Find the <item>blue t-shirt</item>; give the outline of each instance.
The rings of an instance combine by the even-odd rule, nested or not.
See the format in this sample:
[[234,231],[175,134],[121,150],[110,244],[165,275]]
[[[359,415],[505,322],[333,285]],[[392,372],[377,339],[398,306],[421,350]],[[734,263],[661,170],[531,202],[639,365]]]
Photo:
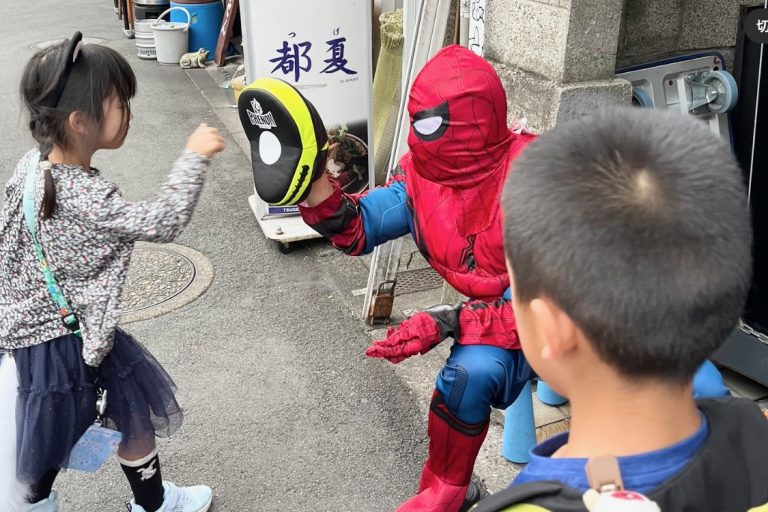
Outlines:
[[[700,413],[702,419],[700,429],[692,436],[672,446],[659,450],[631,456],[619,457],[618,460],[625,489],[644,494],[651,492],[685,468],[685,467],[708,436],[708,424],[704,415]],[[553,454],[568,442],[568,433],[563,433],[552,438],[533,448],[530,453],[530,461],[514,481],[512,485],[538,481],[557,481],[581,491],[586,491],[589,487],[585,468],[588,458],[551,458]]]

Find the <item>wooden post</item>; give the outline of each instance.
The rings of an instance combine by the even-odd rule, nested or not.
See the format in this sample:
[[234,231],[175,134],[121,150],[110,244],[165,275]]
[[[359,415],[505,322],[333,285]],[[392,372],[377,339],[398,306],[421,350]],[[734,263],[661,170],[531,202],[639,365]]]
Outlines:
[[234,23],[239,7],[239,0],[227,0],[225,8],[224,16],[217,43],[214,59],[218,67],[225,66],[227,50],[233,33]]
[[129,26],[131,30],[135,29],[135,17],[134,0],[126,0],[127,2],[128,20],[129,18]]

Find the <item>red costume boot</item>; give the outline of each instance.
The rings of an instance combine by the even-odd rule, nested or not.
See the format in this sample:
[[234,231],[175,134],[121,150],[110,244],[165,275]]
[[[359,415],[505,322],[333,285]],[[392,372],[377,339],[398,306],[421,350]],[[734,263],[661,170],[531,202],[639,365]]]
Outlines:
[[428,421],[429,453],[420,478],[418,494],[401,505],[396,512],[458,512],[464,504],[477,455],[487,433],[489,423],[489,419],[479,424],[471,425],[461,422],[449,412],[439,392],[434,391]]

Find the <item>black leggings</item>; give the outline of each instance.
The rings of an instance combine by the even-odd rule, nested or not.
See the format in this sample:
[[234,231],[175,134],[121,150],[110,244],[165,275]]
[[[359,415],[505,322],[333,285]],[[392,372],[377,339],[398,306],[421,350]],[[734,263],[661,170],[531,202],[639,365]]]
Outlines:
[[31,492],[27,501],[30,503],[36,503],[44,500],[49,497],[53,487],[54,482],[60,470],[50,470],[44,474],[39,481],[31,486]]

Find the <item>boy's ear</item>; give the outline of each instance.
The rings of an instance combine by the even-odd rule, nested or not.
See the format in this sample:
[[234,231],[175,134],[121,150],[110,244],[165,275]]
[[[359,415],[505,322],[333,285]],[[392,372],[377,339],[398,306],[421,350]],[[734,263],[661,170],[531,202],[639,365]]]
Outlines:
[[570,317],[548,298],[542,297],[530,301],[530,312],[536,324],[542,342],[541,353],[541,358],[551,360],[558,359],[576,346],[576,327]]

